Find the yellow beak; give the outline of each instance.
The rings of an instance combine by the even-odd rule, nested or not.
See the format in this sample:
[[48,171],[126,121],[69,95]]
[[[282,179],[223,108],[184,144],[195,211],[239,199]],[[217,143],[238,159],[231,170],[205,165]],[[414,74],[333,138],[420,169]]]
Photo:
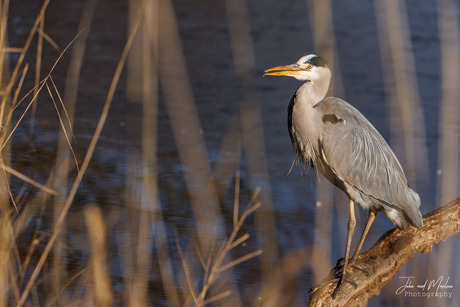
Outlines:
[[271,76],[294,76],[299,74],[299,72],[304,71],[308,71],[308,69],[304,68],[303,68],[297,64],[292,64],[290,65],[279,66],[277,67],[271,68],[265,71],[264,76],[268,75]]

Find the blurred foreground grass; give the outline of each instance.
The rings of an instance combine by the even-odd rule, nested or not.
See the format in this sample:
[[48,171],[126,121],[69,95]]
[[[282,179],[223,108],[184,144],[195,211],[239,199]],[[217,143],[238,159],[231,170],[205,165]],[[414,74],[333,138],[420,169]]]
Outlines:
[[[174,306],[183,305],[203,306],[217,301],[237,302],[236,286],[230,272],[234,266],[261,254],[261,249],[232,259],[231,251],[249,238],[249,233],[238,234],[245,219],[261,206],[256,194],[245,210],[239,215],[239,181],[235,183],[234,220],[233,229],[225,240],[223,225],[219,225],[218,199],[204,151],[196,148],[203,143],[198,134],[182,137],[182,150],[189,161],[183,163],[192,166],[188,181],[192,187],[200,181],[199,190],[193,192],[198,231],[195,235],[196,242],[184,249],[176,236],[177,248],[170,252],[158,202],[156,159],[156,113],[154,80],[159,65],[153,51],[158,52],[158,33],[154,33],[159,19],[151,12],[158,12],[159,1],[132,1],[130,33],[116,70],[96,129],[83,159],[79,159],[72,148],[73,139],[72,124],[74,117],[78,79],[85,45],[97,1],[87,0],[80,26],[81,30],[60,54],[52,68],[42,78],[40,74],[43,44],[49,43],[59,49],[44,30],[45,13],[50,1],[46,0],[23,47],[9,48],[7,39],[8,1],[1,1],[0,43],[1,99],[0,117],[2,124],[0,135],[1,152],[0,201],[0,306],[48,306],[53,305],[88,306],[92,305],[105,306],[119,305],[122,301],[131,306],[149,306],[149,266],[157,260],[161,275],[163,294],[155,301]],[[141,188],[127,194],[127,209],[133,204],[137,206],[138,214],[130,217],[130,226],[124,228],[126,244],[138,247],[132,250],[123,250],[123,271],[122,290],[115,291],[111,280],[110,261],[108,238],[105,217],[97,204],[90,204],[83,210],[90,250],[85,267],[71,273],[71,260],[66,254],[69,238],[66,234],[66,219],[94,152],[109,111],[111,103],[130,49],[132,49],[130,69],[139,63],[135,73],[142,73],[141,86],[127,84],[133,96],[141,97],[145,116],[141,135],[143,155],[135,158],[141,160],[140,183],[136,182],[138,174],[131,179],[127,174],[127,190],[138,183]],[[54,105],[61,129],[55,164],[44,184],[10,168],[11,142],[18,127],[25,124],[24,117],[34,111],[38,97],[46,92]],[[70,47],[73,51],[68,70],[65,93],[61,94],[53,79],[53,70]],[[29,90],[22,89],[30,64],[25,61],[26,55],[35,52],[29,48],[35,38],[37,40],[35,86]],[[43,228],[43,220],[52,203],[52,229]],[[182,269],[174,268],[169,253],[176,253],[181,257]],[[10,188],[11,176],[17,176],[23,183],[22,189]],[[197,125],[197,120],[188,112],[189,122],[181,125]],[[11,53],[19,54],[14,64],[9,61]],[[193,112],[194,106],[185,102],[184,106]],[[171,8],[167,2],[162,9],[167,13]],[[77,174],[72,180],[71,169],[77,169]],[[176,54],[172,61],[180,60],[181,55]],[[151,230],[154,226],[157,231],[153,238]],[[172,32],[173,45],[177,34]],[[215,199],[210,201],[208,195],[214,195]],[[157,255],[152,254],[155,243]],[[24,113],[16,115],[19,108]],[[189,254],[199,255],[192,259]],[[132,167],[138,163],[134,158]],[[138,60],[135,53],[140,53]],[[184,82],[183,87],[190,87]],[[178,126],[173,129],[184,129]]]

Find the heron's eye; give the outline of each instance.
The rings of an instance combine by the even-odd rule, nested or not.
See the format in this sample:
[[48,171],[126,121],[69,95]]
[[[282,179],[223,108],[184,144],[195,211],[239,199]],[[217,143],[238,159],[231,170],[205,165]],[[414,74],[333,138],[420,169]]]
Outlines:
[[312,64],[308,64],[307,67],[308,69],[312,69],[313,67],[313,65]]

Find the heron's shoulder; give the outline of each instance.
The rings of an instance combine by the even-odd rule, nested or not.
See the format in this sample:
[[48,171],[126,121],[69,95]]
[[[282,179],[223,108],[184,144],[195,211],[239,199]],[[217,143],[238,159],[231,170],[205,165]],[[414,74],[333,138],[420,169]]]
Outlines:
[[347,102],[339,98],[333,97],[326,97],[321,101],[314,106],[314,108],[320,111],[323,111],[323,113],[333,113],[342,111],[348,112],[352,111],[353,112],[359,112],[357,109]]
[[326,97],[321,101],[314,106],[315,109],[321,113],[323,117],[323,121],[328,121],[332,119],[331,123],[335,123],[342,122],[339,120],[343,120],[343,123],[352,122],[356,124],[364,125],[366,126],[371,124],[368,121],[360,111],[353,106],[347,102],[339,98],[333,97]]

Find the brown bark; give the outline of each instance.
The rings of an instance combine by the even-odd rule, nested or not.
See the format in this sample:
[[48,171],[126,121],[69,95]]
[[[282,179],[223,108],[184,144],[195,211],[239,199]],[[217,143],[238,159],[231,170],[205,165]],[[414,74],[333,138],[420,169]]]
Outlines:
[[331,296],[338,282],[328,282],[335,277],[341,265],[336,266],[325,279],[322,283],[312,289],[309,306],[365,306],[369,298],[380,293],[383,287],[400,269],[409,260],[418,252],[424,253],[431,253],[433,245],[452,236],[460,231],[460,197],[444,206],[426,214],[423,219],[424,227],[420,229],[410,226],[406,232],[394,228],[386,233],[367,251],[358,257],[356,264],[367,270],[369,275],[357,269],[352,269],[352,273],[346,277],[358,285],[356,289],[352,284],[345,282],[333,300]]

